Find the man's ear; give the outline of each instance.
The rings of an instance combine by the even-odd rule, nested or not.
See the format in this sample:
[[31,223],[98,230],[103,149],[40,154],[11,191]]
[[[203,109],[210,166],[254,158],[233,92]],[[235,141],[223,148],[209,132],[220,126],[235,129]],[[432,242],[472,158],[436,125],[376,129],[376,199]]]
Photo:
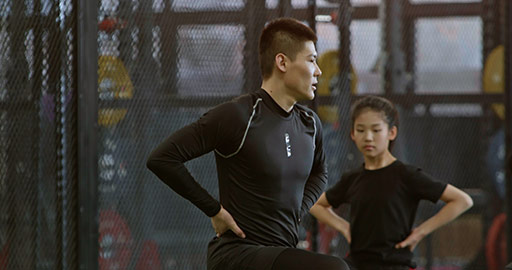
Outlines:
[[286,72],[287,68],[287,62],[288,60],[286,56],[282,53],[277,53],[275,57],[275,62],[277,69],[281,71],[282,72]]

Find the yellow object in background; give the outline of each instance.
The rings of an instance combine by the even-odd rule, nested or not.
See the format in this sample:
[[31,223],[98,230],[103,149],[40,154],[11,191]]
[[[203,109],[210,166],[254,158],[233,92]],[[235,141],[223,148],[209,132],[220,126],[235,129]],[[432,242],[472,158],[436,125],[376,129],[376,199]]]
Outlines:
[[[491,51],[485,62],[483,78],[483,91],[486,93],[504,93],[504,49],[503,45],[499,45]],[[504,120],[505,116],[505,108],[503,103],[495,103],[490,106],[500,118],[500,119]]]
[[[322,74],[319,79],[317,90],[317,95],[322,96],[331,96],[336,93],[331,93],[330,85],[335,76],[339,74],[339,56],[337,50],[331,50],[326,52],[319,56],[317,62],[319,66],[322,71]],[[317,113],[321,120],[325,123],[334,123],[339,121],[339,115],[338,106],[330,105],[320,105],[317,109]],[[351,75],[351,86],[350,84],[351,93],[354,94],[357,92],[357,76],[351,64],[350,77]]]
[[[123,62],[118,57],[107,55],[99,56],[98,65],[98,91],[100,103],[103,100],[132,99],[133,95],[133,85]],[[98,124],[102,126],[111,126],[117,124],[124,118],[127,112],[127,109],[117,108],[106,108],[104,109],[99,109],[98,116]]]

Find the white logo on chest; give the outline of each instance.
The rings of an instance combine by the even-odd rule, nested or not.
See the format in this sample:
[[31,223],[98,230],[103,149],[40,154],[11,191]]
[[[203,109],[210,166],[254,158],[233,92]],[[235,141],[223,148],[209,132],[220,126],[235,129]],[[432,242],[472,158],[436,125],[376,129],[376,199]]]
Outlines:
[[286,149],[288,159],[290,156],[291,158],[291,150],[290,137],[288,133],[285,133],[285,139]]

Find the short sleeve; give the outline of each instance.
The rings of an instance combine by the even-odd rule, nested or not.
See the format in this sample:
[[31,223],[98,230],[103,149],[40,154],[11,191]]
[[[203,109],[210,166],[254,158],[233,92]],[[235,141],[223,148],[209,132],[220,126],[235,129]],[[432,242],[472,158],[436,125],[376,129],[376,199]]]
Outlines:
[[441,182],[425,172],[419,168],[411,167],[407,168],[408,173],[407,182],[409,187],[414,195],[419,199],[423,199],[428,200],[435,203],[439,200],[447,185],[446,183]]
[[336,208],[347,201],[346,195],[348,187],[349,187],[349,180],[346,174],[341,177],[341,179],[337,183],[326,191],[326,197],[328,202],[332,207]]

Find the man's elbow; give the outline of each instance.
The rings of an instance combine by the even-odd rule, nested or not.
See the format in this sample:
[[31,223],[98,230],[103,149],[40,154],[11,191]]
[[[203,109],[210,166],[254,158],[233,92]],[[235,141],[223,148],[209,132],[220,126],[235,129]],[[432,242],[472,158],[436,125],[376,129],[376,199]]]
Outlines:
[[158,165],[158,161],[156,157],[152,154],[153,155],[150,155],[146,161],[146,167],[151,171],[155,171]]

